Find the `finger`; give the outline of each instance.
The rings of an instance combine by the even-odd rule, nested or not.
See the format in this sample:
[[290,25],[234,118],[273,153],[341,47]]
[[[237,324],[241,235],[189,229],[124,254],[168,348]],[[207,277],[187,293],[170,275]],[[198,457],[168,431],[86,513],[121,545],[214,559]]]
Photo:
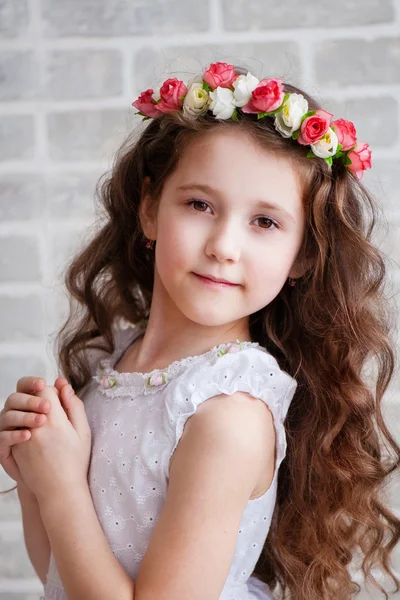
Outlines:
[[31,432],[25,428],[24,430],[20,430],[4,431],[0,432],[0,448],[9,447],[22,442],[29,440],[31,436]]
[[21,410],[27,412],[47,413],[51,407],[51,403],[47,399],[23,393],[18,392],[14,392],[9,395],[1,412],[4,414],[7,410],[13,409],[14,410]]
[[27,393],[31,393],[42,390],[46,385],[46,381],[42,378],[34,376],[26,376],[19,379],[17,383],[16,390],[18,392]]
[[65,417],[65,412],[61,404],[60,395],[57,389],[53,386],[48,385],[45,389],[37,393],[36,396],[37,398],[41,398],[48,401],[51,407],[51,418],[50,415],[50,411],[48,414],[49,418],[57,420],[57,415]]
[[65,413],[67,414],[67,409],[69,405],[67,400],[65,398],[63,402],[62,398],[63,398],[62,390],[65,386],[69,386],[67,379],[60,377],[56,379],[55,384],[55,385],[59,391],[59,395],[60,403],[63,408]]
[[67,411],[71,409],[73,405],[73,397],[74,395],[72,386],[67,383],[65,386],[65,384],[61,387],[60,394],[60,400],[63,407],[65,411]]
[[54,383],[54,387],[56,387],[59,392],[60,392],[63,386],[68,384],[68,382],[66,378],[62,377],[57,377]]
[[86,434],[89,426],[88,423],[83,402],[75,395],[71,386],[69,385],[63,387],[61,394],[61,401],[69,420],[75,429],[80,434]]
[[46,415],[30,412],[26,412],[15,410],[9,410],[1,416],[1,430],[11,430],[11,428],[24,428],[39,427],[45,424],[46,420]]

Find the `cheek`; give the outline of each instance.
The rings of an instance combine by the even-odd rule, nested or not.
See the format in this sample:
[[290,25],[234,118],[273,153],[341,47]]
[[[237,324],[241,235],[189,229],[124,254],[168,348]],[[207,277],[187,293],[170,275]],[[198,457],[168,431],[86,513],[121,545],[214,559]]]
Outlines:
[[278,293],[286,279],[286,273],[289,269],[290,265],[290,261],[286,255],[275,248],[270,252],[263,254],[258,254],[257,258],[249,261],[246,267],[247,274],[246,279],[252,290],[257,294],[265,295],[265,293],[270,294]]
[[170,278],[176,269],[185,269],[191,262],[191,256],[194,251],[194,243],[193,234],[177,220],[171,219],[158,231],[157,240],[158,252],[157,259],[159,271],[167,273]]

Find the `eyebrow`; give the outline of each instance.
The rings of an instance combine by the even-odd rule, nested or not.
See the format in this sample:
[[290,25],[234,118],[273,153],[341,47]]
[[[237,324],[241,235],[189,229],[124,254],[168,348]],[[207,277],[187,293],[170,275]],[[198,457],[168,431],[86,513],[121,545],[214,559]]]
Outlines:
[[[256,201],[256,205],[262,208],[269,210],[273,210],[281,213],[292,222],[295,223],[295,219],[293,215],[281,206],[275,204],[268,201],[262,200]],[[178,187],[177,189],[180,190],[194,189],[195,188],[203,191],[206,193],[220,195],[220,192],[212,187],[206,184],[189,183]]]

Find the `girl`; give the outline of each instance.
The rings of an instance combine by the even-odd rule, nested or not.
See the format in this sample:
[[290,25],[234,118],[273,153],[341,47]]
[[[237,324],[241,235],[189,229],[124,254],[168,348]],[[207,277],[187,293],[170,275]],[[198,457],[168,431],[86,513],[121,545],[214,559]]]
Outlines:
[[[64,376],[52,386],[23,377],[0,415],[1,463],[18,484],[28,551],[45,585],[45,600],[184,600],[239,600],[285,598],[300,600],[346,600],[359,588],[350,571],[357,565],[387,599],[389,590],[373,578],[372,567],[378,566],[400,590],[389,556],[400,536],[400,521],[385,503],[382,491],[389,475],[399,466],[400,450],[381,416],[381,400],[395,369],[395,348],[383,286],[386,270],[383,257],[370,240],[375,218],[375,202],[359,180],[372,163],[368,144],[358,143],[354,125],[323,110],[309,95],[279,79],[259,79],[232,64],[216,63],[189,84],[169,78],[158,91],[144,91],[133,104],[147,123],[136,140],[128,139],[119,152],[112,173],[100,188],[106,216],[102,229],[71,264],[65,281],[81,312],[71,312],[59,335],[59,364]],[[377,385],[371,389],[361,375],[369,357],[378,359]],[[384,458],[382,442],[393,454]],[[67,395],[69,381],[77,395]]]

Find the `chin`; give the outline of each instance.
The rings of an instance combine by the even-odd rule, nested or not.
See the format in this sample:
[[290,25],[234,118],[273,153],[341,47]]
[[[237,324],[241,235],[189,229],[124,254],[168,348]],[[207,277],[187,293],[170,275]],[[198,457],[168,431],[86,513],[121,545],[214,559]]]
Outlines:
[[219,327],[230,323],[242,317],[233,314],[230,316],[225,307],[221,306],[219,310],[215,306],[211,308],[205,303],[196,310],[196,307],[182,307],[178,306],[179,310],[184,314],[187,319],[198,325],[206,327]]

